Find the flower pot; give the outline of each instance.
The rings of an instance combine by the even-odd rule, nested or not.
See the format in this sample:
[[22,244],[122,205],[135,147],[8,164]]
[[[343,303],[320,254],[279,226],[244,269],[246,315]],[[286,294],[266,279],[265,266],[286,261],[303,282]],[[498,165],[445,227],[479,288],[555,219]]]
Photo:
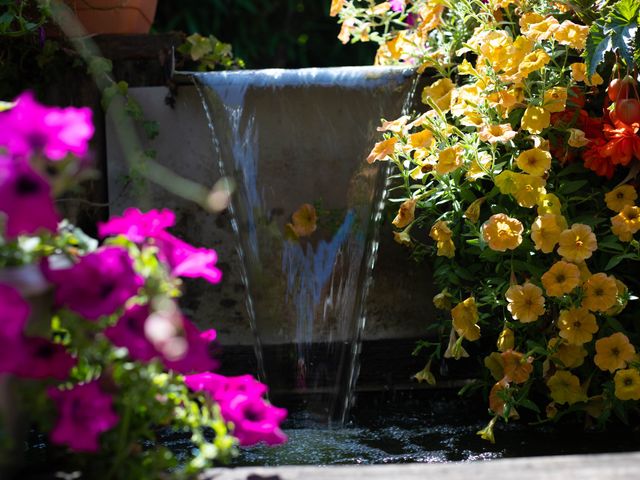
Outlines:
[[158,0],[65,0],[66,4],[75,12],[80,22],[89,34],[145,34],[149,32],[154,19]]

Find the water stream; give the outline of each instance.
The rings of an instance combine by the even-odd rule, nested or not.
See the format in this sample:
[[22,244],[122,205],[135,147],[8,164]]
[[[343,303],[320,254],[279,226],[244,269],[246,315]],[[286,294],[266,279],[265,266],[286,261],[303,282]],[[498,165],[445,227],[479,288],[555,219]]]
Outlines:
[[[345,67],[324,69],[272,70],[194,74],[211,129],[213,150],[223,175],[235,180],[237,187],[230,209],[247,291],[247,308],[252,324],[260,377],[276,392],[306,393],[307,409],[315,419],[342,424],[347,418],[358,373],[358,357],[365,320],[363,306],[377,252],[379,227],[386,193],[387,169],[363,161],[380,134],[376,130],[381,118],[394,119],[410,106],[416,82],[412,71],[401,68]],[[287,232],[293,216],[303,205],[312,205],[317,215],[317,228],[311,235],[294,238]]]

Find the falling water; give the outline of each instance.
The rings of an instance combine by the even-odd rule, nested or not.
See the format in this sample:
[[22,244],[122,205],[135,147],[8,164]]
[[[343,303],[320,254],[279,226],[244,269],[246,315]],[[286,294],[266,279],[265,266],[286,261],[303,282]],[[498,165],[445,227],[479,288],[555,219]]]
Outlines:
[[[321,421],[344,421],[349,410],[358,373],[358,360],[362,330],[364,326],[363,301],[370,283],[378,245],[377,233],[385,198],[387,171],[363,161],[380,134],[375,131],[381,118],[395,118],[410,106],[415,86],[413,71],[401,68],[349,67],[345,68],[219,72],[194,75],[211,129],[213,146],[222,174],[235,179],[238,187],[231,204],[232,225],[237,236],[243,278],[248,289],[247,306],[253,330],[260,376],[270,384],[273,394],[295,391],[306,396],[307,408]],[[317,230],[309,236],[293,239],[286,233],[293,214],[303,204],[313,204],[318,214]]]

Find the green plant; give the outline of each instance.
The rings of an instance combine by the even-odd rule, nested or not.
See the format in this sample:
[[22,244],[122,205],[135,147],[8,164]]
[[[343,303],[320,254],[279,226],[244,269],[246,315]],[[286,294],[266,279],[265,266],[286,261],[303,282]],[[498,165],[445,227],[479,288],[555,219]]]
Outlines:
[[437,362],[466,357],[485,371],[474,385],[483,387],[494,419],[478,434],[492,442],[497,419],[509,420],[524,414],[541,422],[576,417],[603,425],[614,416],[628,424],[639,414],[640,386],[640,332],[635,321],[640,283],[631,272],[640,255],[636,177],[640,167],[640,125],[637,120],[639,4],[630,0],[602,2],[557,2],[542,0],[443,0],[396,0],[388,2],[333,0],[332,11],[342,24],[341,41],[374,41],[379,45],[376,64],[409,63],[421,71],[437,73],[420,95],[426,111],[383,123],[384,139],[374,146],[368,161],[392,161],[395,171],[395,201],[401,204],[393,221],[396,241],[410,248],[417,258],[433,257],[434,281],[442,290],[433,300],[440,313],[436,326],[437,337],[418,346],[430,356],[418,378],[434,383],[437,379],[429,369]]

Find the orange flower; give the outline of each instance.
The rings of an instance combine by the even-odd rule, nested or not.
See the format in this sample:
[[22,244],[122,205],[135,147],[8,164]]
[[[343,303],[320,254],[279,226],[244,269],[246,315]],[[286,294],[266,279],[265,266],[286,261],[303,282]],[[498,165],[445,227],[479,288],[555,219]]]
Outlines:
[[559,361],[562,367],[567,369],[576,368],[582,365],[588,353],[584,347],[580,345],[573,345],[566,342],[566,340],[557,337],[553,337],[548,344],[548,349],[552,352],[549,357],[557,363]]
[[395,227],[400,228],[404,228],[414,220],[415,209],[417,201],[417,198],[412,198],[403,202],[400,207],[397,214],[392,223]]
[[491,144],[500,143],[505,143],[512,139],[516,136],[517,132],[513,131],[510,124],[503,124],[497,125],[494,124],[490,125],[483,125],[483,126],[478,133],[478,137],[483,141]]
[[551,253],[554,249],[560,237],[560,233],[566,228],[566,220],[561,215],[545,214],[536,218],[531,227],[531,237],[534,242],[536,250],[540,250],[544,253]]
[[558,20],[552,16],[545,17],[536,13],[526,13],[520,18],[519,22],[522,34],[529,39],[536,41],[547,40],[554,32],[557,28],[559,24]]
[[522,285],[513,285],[509,287],[505,295],[506,298],[509,303],[507,307],[513,318],[523,323],[529,323],[537,320],[540,315],[544,314],[545,310],[545,301],[540,288],[530,282],[526,282]]
[[589,31],[589,27],[576,24],[568,20],[564,20],[554,31],[554,38],[561,44],[570,46],[576,49],[581,50],[585,48]]
[[508,350],[502,353],[501,356],[503,361],[505,378],[508,381],[512,381],[517,384],[520,384],[526,382],[533,370],[532,361],[532,357],[526,358],[522,353],[512,350]]
[[459,335],[470,341],[477,341],[480,337],[480,328],[477,324],[479,317],[474,297],[470,297],[465,300],[454,307],[451,311],[453,326]]
[[630,242],[637,231],[640,230],[640,207],[633,205],[626,205],[617,215],[611,218],[612,225],[611,230],[622,242]]
[[559,297],[570,292],[580,284],[580,269],[574,264],[562,260],[555,263],[546,273],[542,275],[541,280],[548,296]]
[[608,208],[616,212],[620,212],[626,205],[633,205],[638,196],[635,187],[629,184],[625,184],[617,187],[605,194],[605,201]]
[[599,339],[595,344],[596,352],[594,359],[595,364],[603,371],[608,371],[612,373],[615,371],[626,367],[628,362],[633,360],[636,352],[634,347],[630,342],[627,336],[620,332],[616,332],[610,336]]
[[568,344],[577,345],[582,345],[587,342],[591,341],[593,334],[597,332],[598,326],[594,315],[589,312],[586,308],[571,308],[567,310],[561,310],[558,321],[558,325],[560,329],[559,336],[567,340]]
[[592,311],[598,311],[605,312],[616,304],[618,289],[616,283],[615,278],[604,273],[598,273],[591,276],[583,285],[583,292],[584,296],[582,301],[582,305]]
[[587,78],[586,73],[586,65],[583,63],[574,63],[570,65],[571,75],[574,81],[579,82],[584,82],[588,86],[597,86],[602,84],[603,80],[601,76],[596,72],[591,78]]
[[288,223],[286,226],[288,232],[293,233],[295,238],[308,236],[312,234],[316,229],[317,216],[315,208],[313,205],[304,203],[292,215],[292,223]]
[[367,158],[367,162],[370,164],[376,161],[384,159],[389,156],[394,152],[395,146],[397,139],[396,137],[392,137],[388,139],[377,143],[376,143]]
[[346,0],[332,0],[330,10],[330,16],[336,16],[340,12],[344,5],[345,1]]
[[504,415],[505,411],[505,402],[503,399],[503,392],[509,388],[509,383],[504,379],[497,382],[492,388],[490,392],[489,399],[489,407],[491,411],[498,415]]
[[608,124],[604,124],[603,129],[608,142],[602,147],[601,152],[605,157],[610,157],[611,163],[615,165],[619,164],[625,166],[629,164],[632,158],[640,159],[640,136],[638,136],[639,126],[629,126],[619,122],[616,128]]
[[522,242],[523,225],[519,220],[507,216],[507,215],[500,213],[491,216],[482,226],[482,235],[484,240],[489,246],[493,250],[504,252],[508,249],[512,250],[518,247]]
[[573,262],[580,262],[591,257],[593,253],[597,248],[597,241],[595,235],[588,225],[580,224],[573,224],[570,229],[563,231],[560,235],[558,253],[566,260]]

